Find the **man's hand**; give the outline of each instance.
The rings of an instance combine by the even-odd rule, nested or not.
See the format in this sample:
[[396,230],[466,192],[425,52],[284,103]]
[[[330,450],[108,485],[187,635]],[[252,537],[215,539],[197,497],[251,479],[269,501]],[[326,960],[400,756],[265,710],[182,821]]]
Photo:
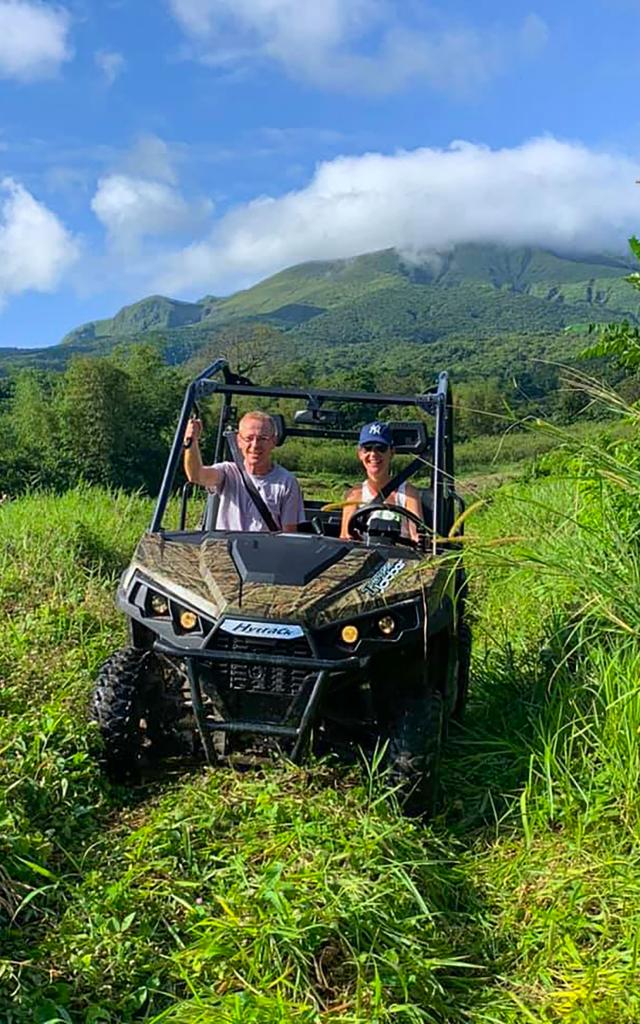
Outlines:
[[184,453],[184,467],[186,476],[189,481],[211,489],[218,487],[224,479],[224,474],[221,470],[211,466],[202,465],[202,459],[198,443],[202,435],[202,421],[198,418],[189,419],[186,427],[183,441]]
[[202,433],[203,426],[201,420],[197,418],[191,418],[188,422],[186,427],[183,442],[183,446],[188,449],[194,441],[198,443]]

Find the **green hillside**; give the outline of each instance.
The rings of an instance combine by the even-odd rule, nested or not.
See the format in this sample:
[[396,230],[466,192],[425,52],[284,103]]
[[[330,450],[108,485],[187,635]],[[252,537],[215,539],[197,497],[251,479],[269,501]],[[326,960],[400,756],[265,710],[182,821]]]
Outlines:
[[300,356],[334,345],[391,341],[425,345],[456,338],[476,343],[506,335],[558,334],[577,324],[640,318],[639,302],[623,280],[631,267],[624,259],[604,255],[572,256],[526,247],[508,249],[493,245],[461,245],[449,252],[410,259],[391,249],[342,260],[308,262],[285,270],[225,299],[208,295],[198,302],[183,302],[155,295],[121,309],[113,318],[90,322],[70,332],[57,347],[30,350],[0,349],[0,366],[31,365],[60,368],[74,352],[104,354],[118,344],[149,340],[159,345],[170,363],[184,362],[226,331],[245,324],[268,323],[285,333]]
[[179,328],[201,321],[204,309],[200,304],[177,301],[161,296],[151,296],[134,304],[124,307],[112,318],[91,322],[80,327],[69,333],[60,344],[64,346],[72,346],[101,339],[134,334],[142,334],[150,331]]

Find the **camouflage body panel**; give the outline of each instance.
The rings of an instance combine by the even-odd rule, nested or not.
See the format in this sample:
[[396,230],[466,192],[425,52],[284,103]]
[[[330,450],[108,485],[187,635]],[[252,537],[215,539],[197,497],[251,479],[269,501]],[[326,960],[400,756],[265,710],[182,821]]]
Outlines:
[[[169,538],[160,533],[146,533],[141,540],[123,580],[125,589],[136,570],[170,593],[216,618],[222,615],[240,615],[271,620],[294,620],[316,628],[347,617],[385,607],[390,603],[418,599],[426,605],[439,600],[446,585],[446,575],[430,555],[417,560],[411,552],[399,550],[395,557],[382,562],[378,550],[354,544],[345,556],[304,586],[279,585],[242,581],[230,552],[228,539],[206,537],[199,544]],[[377,589],[376,580],[384,577],[384,586]]]

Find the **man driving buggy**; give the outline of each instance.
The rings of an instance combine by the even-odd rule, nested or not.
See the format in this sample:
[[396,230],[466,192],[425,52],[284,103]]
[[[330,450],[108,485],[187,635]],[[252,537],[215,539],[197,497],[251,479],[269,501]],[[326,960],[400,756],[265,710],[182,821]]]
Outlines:
[[[235,462],[222,462],[207,466],[203,464],[199,443],[202,432],[202,421],[196,418],[190,420],[185,431],[184,469],[188,480],[204,487],[220,496],[216,526],[218,530],[241,531],[268,531],[270,527],[258,507],[261,498],[277,531],[296,532],[297,524],[305,519],[301,490],[294,475],[272,461],[272,453],[277,441],[274,421],[267,413],[252,410],[242,417],[238,426],[237,441],[246,476]],[[250,494],[252,486],[258,494],[258,503]]]

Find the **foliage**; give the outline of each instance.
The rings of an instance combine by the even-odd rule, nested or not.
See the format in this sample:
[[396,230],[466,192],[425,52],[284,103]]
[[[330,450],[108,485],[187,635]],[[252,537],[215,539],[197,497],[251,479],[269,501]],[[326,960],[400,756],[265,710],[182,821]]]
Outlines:
[[[393,250],[367,254],[350,260],[318,261],[292,267],[246,290],[224,299],[207,296],[198,303],[183,303],[156,295],[122,309],[114,318],[86,324],[67,335],[62,344],[49,349],[0,351],[0,361],[4,367],[64,368],[72,354],[108,355],[116,344],[150,343],[159,348],[169,363],[186,362],[202,349],[226,338],[238,330],[249,331],[260,323],[280,332],[288,347],[304,357],[311,351],[340,348],[345,359],[353,359],[353,347],[364,344],[385,348],[410,345],[426,348],[455,339],[483,351],[478,360],[481,370],[485,358],[503,374],[507,372],[491,352],[496,338],[512,340],[502,348],[507,356],[516,336],[518,349],[529,348],[529,338],[555,338],[567,350],[577,351],[580,339],[562,335],[564,330],[593,321],[637,320],[638,309],[628,300],[622,275],[630,268],[624,260],[604,256],[588,258],[564,256],[525,247],[506,248],[492,245],[460,245],[447,252],[411,260]],[[446,356],[434,370],[450,364]]]
[[156,490],[165,464],[169,442],[182,399],[182,382],[176,371],[166,366],[157,350],[146,345],[127,351],[117,349],[109,358],[74,357],[63,375],[49,374],[33,370],[21,370],[5,393],[4,401],[0,401],[0,477],[3,491],[14,494],[36,486],[63,489],[80,481]]
[[85,487],[62,497],[29,496],[0,505],[0,747],[5,753],[0,769],[0,1017],[9,1024],[110,1024],[146,1021],[308,1024],[532,1024],[635,1024],[640,1013],[637,984],[640,901],[640,758],[638,754],[640,647],[638,524],[634,518],[640,474],[637,437],[639,413],[605,393],[609,407],[633,418],[626,438],[548,429],[557,448],[555,475],[504,486],[468,518],[465,543],[475,644],[471,706],[464,726],[450,735],[442,770],[445,790],[441,816],[428,828],[403,819],[376,773],[323,762],[300,768],[276,764],[240,774],[230,770],[165,774],[135,790],[112,789],[96,771],[94,734],[85,721],[87,698],[98,664],[124,640],[124,625],[112,608],[114,581],[151,512],[146,500]]
[[[634,371],[640,369],[640,329],[636,323],[630,323],[627,318],[620,322],[591,326],[591,330],[597,332],[597,340],[583,352],[583,356],[587,358],[599,357],[613,357],[618,364],[625,369]],[[640,291],[640,274],[637,270],[628,275],[624,279],[635,291]],[[640,241],[634,236],[628,240],[631,251],[636,260],[640,260]]]

